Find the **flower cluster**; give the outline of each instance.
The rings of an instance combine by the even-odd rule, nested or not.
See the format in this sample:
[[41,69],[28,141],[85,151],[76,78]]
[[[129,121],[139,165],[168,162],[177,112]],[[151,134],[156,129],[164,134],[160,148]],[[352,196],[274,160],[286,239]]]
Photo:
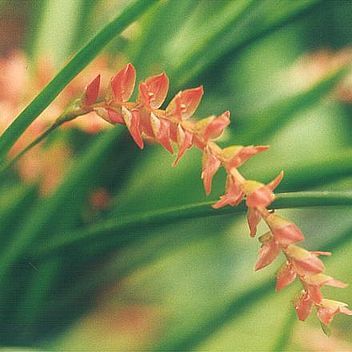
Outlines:
[[100,90],[100,75],[95,78],[86,88],[84,93],[78,102],[80,108],[84,113],[94,111],[105,120],[112,124],[121,124],[126,126],[133,139],[139,147],[143,149],[145,140],[160,144],[170,153],[174,153],[174,147],[178,147],[174,166],[189,148],[196,147],[202,151],[203,156],[201,177],[207,194],[211,193],[212,179],[222,166],[227,174],[225,193],[212,207],[236,206],[244,199],[248,208],[247,216],[251,237],[256,236],[258,224],[263,221],[268,225],[268,232],[258,238],[261,243],[258,260],[255,266],[256,271],[272,263],[280,253],[284,254],[286,261],[277,274],[276,291],[281,290],[297,278],[303,286],[303,290],[295,305],[299,320],[306,320],[315,305],[318,317],[323,324],[328,325],[337,313],[352,314],[345,303],[324,299],[321,290],[322,286],[345,287],[344,283],[324,274],[324,265],[318,256],[331,254],[326,252],[308,251],[295,244],[304,240],[304,236],[300,229],[292,222],[267,209],[275,199],[274,190],[283,179],[283,171],[272,181],[266,184],[244,178],[239,169],[248,159],[268,149],[268,146],[247,146],[237,145],[221,148],[216,142],[230,122],[230,112],[225,112],[219,116],[212,116],[197,121],[192,118],[202,98],[204,88],[200,87],[180,91],[171,101],[165,109],[161,109],[169,88],[169,80],[165,73],[153,76],[139,84],[138,96],[135,102],[129,101],[135,88],[136,73],[132,64],[128,64],[112,78],[108,92],[104,98],[99,100]]

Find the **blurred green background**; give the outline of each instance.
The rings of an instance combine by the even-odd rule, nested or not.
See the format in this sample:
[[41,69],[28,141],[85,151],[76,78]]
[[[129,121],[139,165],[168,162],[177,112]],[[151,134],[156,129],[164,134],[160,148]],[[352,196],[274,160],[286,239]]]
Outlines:
[[[274,292],[274,275],[284,258],[277,260],[272,266],[256,274],[253,270],[259,243],[249,237],[244,213],[189,220],[161,226],[137,226],[126,233],[107,232],[102,239],[37,261],[25,253],[10,265],[10,272],[2,280],[0,342],[2,346],[26,346],[45,350],[78,351],[176,350],[223,351],[352,351],[351,318],[340,316],[334,320],[331,338],[324,336],[314,314],[304,324],[295,318],[291,301],[300,289],[295,285],[279,293]],[[160,0],[119,36],[112,41],[101,55],[118,62],[115,72],[127,61],[135,65],[139,80],[165,70],[170,77],[170,99],[177,90],[204,84],[205,95],[196,116],[203,117],[231,110],[232,122],[221,144],[270,144],[270,150],[247,163],[243,171],[247,177],[266,183],[282,169],[287,173],[278,191],[321,190],[351,190],[351,170],[352,87],[348,65],[351,61],[352,2],[341,0],[320,1],[316,0]],[[104,220],[206,200],[200,179],[201,157],[197,150],[189,151],[176,168],[170,167],[174,157],[149,144],[141,153],[124,132],[103,132],[96,136],[73,128],[60,130],[51,137],[65,143],[72,149],[72,172],[82,170],[79,186],[71,183],[64,200],[54,208],[52,198],[41,198],[36,185],[25,184],[15,172],[0,183],[0,235],[3,242],[0,258],[21,233],[35,232],[36,241],[45,241],[52,235],[74,231]],[[0,52],[4,58],[15,50],[25,51],[29,70],[34,72],[46,59],[58,70],[92,36],[131,2],[120,0],[2,0],[0,4]],[[333,250],[333,256],[326,261],[328,274],[351,284],[352,219],[349,207],[319,208],[279,211],[299,224],[306,236],[306,248]],[[87,194],[98,187],[105,187],[112,200],[107,209],[92,211],[86,204]],[[85,167],[88,174],[84,174],[82,164],[97,139],[113,133],[110,141]],[[328,296],[352,304],[352,291],[350,287],[344,290],[326,290]],[[218,174],[210,200],[214,200],[223,192],[224,174]],[[120,245],[104,246],[112,236],[126,236],[133,239]],[[336,249],[328,247],[335,239],[339,244]]]

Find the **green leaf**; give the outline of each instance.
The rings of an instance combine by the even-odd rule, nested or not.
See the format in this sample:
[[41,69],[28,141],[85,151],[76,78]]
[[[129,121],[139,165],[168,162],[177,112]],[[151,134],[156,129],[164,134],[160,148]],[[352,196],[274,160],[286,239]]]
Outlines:
[[137,0],[127,7],[124,11],[105,27],[79,51],[49,83],[25,109],[20,113],[16,119],[7,129],[0,138],[0,160],[3,160],[10,149],[25,130],[35,119],[55,98],[68,83],[86,66],[95,58],[98,54],[114,37],[120,33],[129,25],[138,18],[156,2],[156,0],[151,0],[147,1],[141,0]]
[[58,2],[54,1],[47,1],[43,3],[44,7],[41,16],[39,28],[32,52],[34,59],[37,59],[44,55],[46,56],[50,54],[49,59],[53,60],[53,63],[57,65],[62,63],[64,59],[68,57],[71,52],[72,42],[78,21],[77,20],[80,15],[80,8],[83,0],[62,0]]
[[[128,235],[130,230],[148,225],[159,225],[174,223],[182,220],[202,217],[215,216],[244,212],[246,208],[243,202],[238,207],[226,207],[215,210],[210,206],[215,202],[206,202],[202,203],[161,210],[146,212],[140,214],[123,216],[104,221],[88,228],[65,234],[52,235],[52,238],[36,248],[31,248],[29,255],[32,257],[49,256],[56,252],[74,248],[81,247],[99,238],[99,244],[95,245],[95,250],[99,252],[107,248],[111,249],[119,246],[123,243],[129,240]],[[278,209],[287,208],[321,206],[348,205],[352,205],[352,194],[347,192],[298,192],[294,193],[278,194],[276,199],[271,208]],[[119,234],[111,237],[111,233],[117,233]]]
[[286,126],[289,121],[303,111],[319,103],[321,99],[325,97],[337,86],[350,70],[350,65],[346,64],[322,77],[319,81],[307,89],[289,97],[283,99],[269,107],[250,116],[243,116],[239,122],[240,126],[234,134],[233,138],[242,144],[253,143],[260,144],[265,142],[279,130]]
[[[99,136],[90,147],[83,157],[76,163],[53,195],[44,202],[40,202],[27,219],[21,228],[11,240],[0,258],[0,297],[3,299],[4,288],[8,282],[11,265],[21,258],[30,245],[44,234],[49,233],[55,229],[58,231],[66,230],[77,221],[77,212],[81,205],[84,198],[90,190],[91,184],[97,176],[99,178],[99,171],[111,147],[120,133],[122,129],[115,128]],[[17,316],[19,321],[28,322],[37,315],[38,305],[41,306],[41,300],[46,294],[49,287],[49,282],[55,279],[52,268],[56,268],[58,263],[53,262],[48,264],[51,267],[45,266],[42,269],[43,277],[37,272],[32,275],[35,280],[32,287],[37,288],[29,291],[29,298],[25,299],[23,303],[26,309],[20,309]],[[19,303],[20,308],[25,308]]]
[[[266,1],[243,2],[244,8],[235,13],[234,21],[230,22],[224,22],[223,28],[219,23],[219,31],[212,33],[211,31],[206,39],[200,43],[206,43],[202,46],[196,44],[195,49],[187,51],[180,64],[180,60],[172,59],[176,66],[169,75],[177,81],[178,86],[182,86],[190,81],[191,78],[198,76],[211,66],[216,64],[221,66],[229,62],[229,57],[232,57],[241,50],[284,26],[288,23],[302,16],[316,7],[323,0],[313,0],[293,2],[289,0],[285,0],[281,6],[277,6],[277,2],[272,0]],[[229,2],[235,6],[240,2]],[[199,31],[199,28],[194,28],[195,32]]]

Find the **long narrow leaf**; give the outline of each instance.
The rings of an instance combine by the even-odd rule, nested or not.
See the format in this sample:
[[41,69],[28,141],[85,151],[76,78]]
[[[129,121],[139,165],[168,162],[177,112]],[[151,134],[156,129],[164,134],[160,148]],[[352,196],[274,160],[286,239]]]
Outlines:
[[[170,224],[182,220],[210,216],[218,216],[228,214],[233,214],[245,211],[244,203],[235,208],[227,207],[221,209],[215,210],[211,208],[212,201],[202,203],[146,213],[122,217],[117,219],[107,220],[99,224],[93,225],[92,227],[67,234],[60,234],[54,236],[44,245],[31,249],[30,256],[40,256],[51,255],[52,253],[76,246],[81,246],[85,243],[99,238],[100,247],[96,246],[97,251],[102,246],[105,248],[111,248],[125,242],[128,238],[128,231],[141,226]],[[272,207],[276,209],[321,206],[352,205],[352,194],[347,192],[299,192],[293,193],[278,194],[277,198]],[[116,236],[111,236],[111,232],[120,233]],[[102,236],[107,234],[110,236],[102,238]],[[122,230],[127,236],[121,234]]]

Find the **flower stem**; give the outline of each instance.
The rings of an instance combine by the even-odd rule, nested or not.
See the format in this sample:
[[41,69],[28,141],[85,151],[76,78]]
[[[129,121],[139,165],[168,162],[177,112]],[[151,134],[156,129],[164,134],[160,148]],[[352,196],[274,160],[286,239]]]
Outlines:
[[[45,256],[71,248],[80,247],[91,242],[99,238],[99,245],[94,248],[98,251],[108,248],[118,247],[123,243],[127,242],[134,238],[129,237],[130,230],[148,225],[161,225],[173,223],[188,219],[239,213],[246,211],[244,201],[237,208],[227,207],[216,210],[210,207],[214,202],[210,201],[195,204],[147,212],[141,214],[122,216],[119,218],[106,220],[84,229],[65,234],[60,233],[53,236],[43,244],[30,250],[29,256],[34,257],[40,257]],[[352,192],[293,192],[277,194],[276,199],[270,208],[274,209],[312,207],[319,206],[343,206],[352,205]],[[120,235],[110,236],[112,232],[120,232]]]

